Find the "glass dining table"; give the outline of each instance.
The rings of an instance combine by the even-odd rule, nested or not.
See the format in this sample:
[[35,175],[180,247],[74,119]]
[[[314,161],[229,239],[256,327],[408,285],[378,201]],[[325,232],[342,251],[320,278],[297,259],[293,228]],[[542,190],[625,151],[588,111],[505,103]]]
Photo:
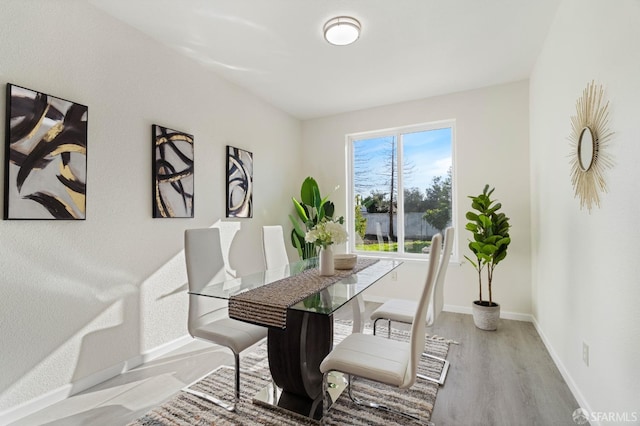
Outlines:
[[[322,413],[322,375],[318,366],[333,347],[333,313],[352,301],[353,319],[352,332],[362,332],[364,306],[362,292],[399,266],[403,262],[387,259],[369,259],[360,257],[354,270],[336,270],[336,275],[329,277],[319,277],[317,258],[301,260],[277,269],[271,269],[224,281],[212,282],[196,293],[191,294],[229,300],[229,317],[268,327],[267,347],[269,367],[273,382],[254,397],[254,402],[274,406],[320,420]],[[334,402],[339,396],[342,386],[334,386],[330,394]]]

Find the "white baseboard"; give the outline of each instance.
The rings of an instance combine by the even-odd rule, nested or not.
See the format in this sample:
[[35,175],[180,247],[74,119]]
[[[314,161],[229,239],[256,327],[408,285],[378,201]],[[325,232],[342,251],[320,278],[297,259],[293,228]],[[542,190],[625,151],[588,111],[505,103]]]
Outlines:
[[[501,311],[500,317],[506,319],[522,321],[529,322],[533,322],[533,317],[531,314],[517,313],[519,312]],[[472,310],[471,306],[447,305],[446,303],[443,307],[443,311],[466,314],[472,315]],[[363,300],[376,303],[383,303],[391,299],[390,298],[381,296],[375,296],[364,295]]]
[[[580,407],[591,413],[592,409],[570,374],[553,348],[549,340],[541,328],[535,317],[533,317],[533,324],[547,350],[573,395]],[[600,426],[603,424],[596,420],[590,418],[589,422],[591,426]]]
[[[523,314],[519,312],[500,311],[500,318],[509,319],[520,321],[533,322],[533,316],[530,314]],[[458,314],[465,314],[472,315],[471,306],[448,305],[444,305],[442,308],[443,311],[452,312]],[[390,299],[389,297],[377,296],[371,296],[365,295],[364,299],[366,302],[383,303]]]
[[159,346],[118,364],[95,373],[70,384],[65,385],[18,405],[0,413],[0,426],[9,424],[63,400],[128,371],[165,354],[184,345],[193,340],[192,336],[186,335],[184,336]]
[[[529,322],[533,322],[533,317],[531,314],[527,314],[515,312],[501,310],[500,314],[500,318],[505,319],[521,321]],[[449,312],[459,313],[472,315],[472,310],[471,306],[447,305],[446,304],[443,306],[443,310]]]

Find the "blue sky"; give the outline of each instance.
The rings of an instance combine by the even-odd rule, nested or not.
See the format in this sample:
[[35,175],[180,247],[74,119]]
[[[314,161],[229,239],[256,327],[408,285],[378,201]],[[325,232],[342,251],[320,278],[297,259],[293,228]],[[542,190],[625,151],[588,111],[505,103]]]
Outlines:
[[[404,134],[403,145],[405,164],[413,165],[411,173],[405,173],[404,188],[416,187],[423,191],[430,186],[434,176],[445,176],[452,162],[451,128],[445,128]],[[354,153],[356,158],[360,156],[366,159],[366,167],[368,171],[381,170],[386,170],[389,159],[392,136],[359,140],[354,143]],[[381,187],[382,192],[388,192],[388,189]],[[370,195],[368,190],[367,194],[360,194],[364,196]]]

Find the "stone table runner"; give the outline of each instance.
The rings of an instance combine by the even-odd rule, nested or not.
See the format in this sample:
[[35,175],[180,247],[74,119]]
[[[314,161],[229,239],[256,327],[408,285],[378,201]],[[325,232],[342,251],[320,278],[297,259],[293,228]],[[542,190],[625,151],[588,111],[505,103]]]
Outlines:
[[356,273],[375,263],[379,259],[369,259],[359,258],[353,270],[336,270],[336,274],[332,276],[320,276],[317,268],[309,269],[297,274],[231,297],[229,301],[229,317],[257,324],[286,329],[286,312],[289,307],[299,302],[348,276]]

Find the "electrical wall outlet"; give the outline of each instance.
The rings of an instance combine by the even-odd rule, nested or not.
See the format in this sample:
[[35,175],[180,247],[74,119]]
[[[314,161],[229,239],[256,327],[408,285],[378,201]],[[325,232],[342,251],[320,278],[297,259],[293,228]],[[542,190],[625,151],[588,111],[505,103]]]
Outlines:
[[589,366],[589,346],[586,344],[588,343],[583,342],[582,351],[582,357],[583,361],[586,366]]
[[391,276],[392,281],[397,281],[397,271],[393,270],[395,271],[392,271]]

